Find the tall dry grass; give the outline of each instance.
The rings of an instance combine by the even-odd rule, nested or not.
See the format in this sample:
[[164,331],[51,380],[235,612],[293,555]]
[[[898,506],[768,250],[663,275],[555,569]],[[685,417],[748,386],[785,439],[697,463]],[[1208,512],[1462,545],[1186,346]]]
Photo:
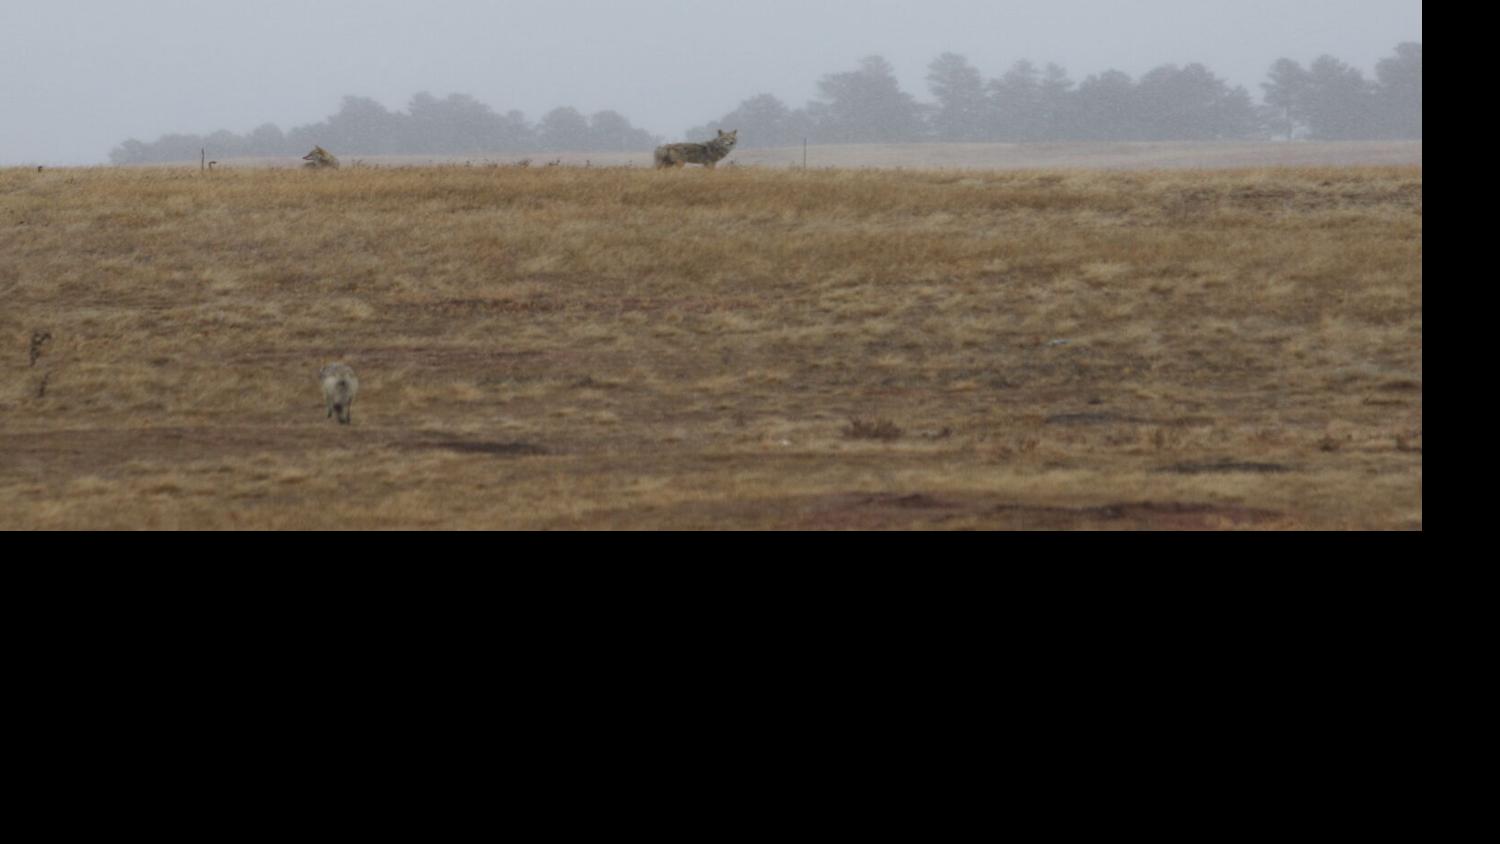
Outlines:
[[[1264,169],[1206,173],[792,171],[745,168],[664,173],[627,169],[451,167],[336,171],[0,170],[0,379],[0,527],[1412,527],[1421,525],[1421,172],[1419,168]],[[363,383],[354,427],[326,422],[316,370],[334,359],[352,364]],[[850,438],[851,419],[901,432],[894,438]],[[32,365],[29,339],[43,329],[53,335]]]

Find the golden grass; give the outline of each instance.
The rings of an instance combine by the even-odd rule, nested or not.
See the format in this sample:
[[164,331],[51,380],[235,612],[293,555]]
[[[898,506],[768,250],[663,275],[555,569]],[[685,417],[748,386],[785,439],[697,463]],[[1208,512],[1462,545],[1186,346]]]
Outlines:
[[[1144,172],[938,172],[456,168],[338,170],[0,170],[0,459],[0,528],[428,528],[719,527],[1404,528],[1421,526],[1421,169],[1416,167]],[[327,421],[315,372],[333,359],[352,364],[362,381],[350,428]],[[855,420],[900,432],[894,437],[849,436]],[[31,366],[30,338],[41,329],[53,335]]]

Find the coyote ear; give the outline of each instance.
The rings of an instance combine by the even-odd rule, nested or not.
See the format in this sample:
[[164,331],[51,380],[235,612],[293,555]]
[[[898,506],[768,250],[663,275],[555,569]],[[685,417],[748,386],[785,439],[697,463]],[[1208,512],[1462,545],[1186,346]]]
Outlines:
[[718,129],[720,130],[717,130],[718,134],[718,136],[722,137],[726,135],[728,133],[725,133],[722,129]]

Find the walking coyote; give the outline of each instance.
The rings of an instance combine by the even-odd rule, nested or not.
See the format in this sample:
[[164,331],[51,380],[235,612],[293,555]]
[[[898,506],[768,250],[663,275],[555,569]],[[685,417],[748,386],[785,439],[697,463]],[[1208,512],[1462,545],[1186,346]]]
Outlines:
[[714,169],[717,162],[729,155],[737,141],[737,130],[726,132],[718,129],[718,137],[705,143],[683,143],[666,145],[656,148],[654,155],[656,168],[682,167],[689,163],[705,165],[709,169]]
[[339,363],[324,366],[319,372],[319,377],[327,405],[329,419],[337,414],[339,424],[350,424],[352,417],[352,403],[358,390],[359,382],[353,371],[349,366]]
[[320,146],[316,146],[309,154],[303,157],[303,160],[308,162],[304,167],[310,169],[339,169],[338,159]]

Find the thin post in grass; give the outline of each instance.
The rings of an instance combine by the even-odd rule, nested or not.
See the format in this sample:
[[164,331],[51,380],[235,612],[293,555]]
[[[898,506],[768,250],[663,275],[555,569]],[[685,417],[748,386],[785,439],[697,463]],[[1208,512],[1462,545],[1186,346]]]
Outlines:
[[804,145],[803,166],[804,172],[807,168],[807,138],[804,138]]
[[206,148],[200,148],[200,172],[206,171]]

